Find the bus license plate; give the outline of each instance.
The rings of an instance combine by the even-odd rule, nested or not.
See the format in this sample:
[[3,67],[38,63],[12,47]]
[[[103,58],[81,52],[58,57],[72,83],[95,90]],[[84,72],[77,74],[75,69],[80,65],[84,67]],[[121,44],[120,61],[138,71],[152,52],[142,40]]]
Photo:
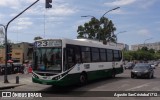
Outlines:
[[48,76],[43,77],[44,80],[48,80],[52,79]]

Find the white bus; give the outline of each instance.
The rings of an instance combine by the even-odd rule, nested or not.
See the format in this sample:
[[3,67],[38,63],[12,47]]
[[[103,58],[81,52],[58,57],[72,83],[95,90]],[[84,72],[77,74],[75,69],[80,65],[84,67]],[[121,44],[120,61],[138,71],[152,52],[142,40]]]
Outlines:
[[68,85],[77,84],[78,83],[83,84],[87,83],[87,81],[108,77],[115,77],[116,74],[119,74],[123,72],[122,59],[122,51],[115,46],[105,45],[103,43],[91,40],[83,39],[77,39],[73,40],[69,39],[43,39],[35,42],[34,53],[32,80],[35,83],[51,85],[60,86],[64,86]]

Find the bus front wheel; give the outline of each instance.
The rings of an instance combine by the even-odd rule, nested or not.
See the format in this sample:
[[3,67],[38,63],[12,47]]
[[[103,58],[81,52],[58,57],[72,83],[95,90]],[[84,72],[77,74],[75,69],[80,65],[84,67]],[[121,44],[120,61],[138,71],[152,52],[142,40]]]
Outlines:
[[84,73],[82,73],[79,78],[80,82],[80,85],[85,85],[87,82],[87,75]]
[[114,78],[115,78],[116,72],[114,68],[112,71],[111,77]]

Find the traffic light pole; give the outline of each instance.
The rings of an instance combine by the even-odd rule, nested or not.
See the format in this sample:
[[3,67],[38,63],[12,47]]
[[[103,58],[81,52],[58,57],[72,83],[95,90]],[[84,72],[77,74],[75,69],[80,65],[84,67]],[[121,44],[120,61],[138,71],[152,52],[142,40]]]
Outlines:
[[8,59],[7,58],[8,54],[7,56],[8,52],[7,47],[8,47],[7,38],[7,31],[8,27],[11,22],[22,14],[31,7],[39,1],[40,0],[38,0],[33,3],[28,7],[16,16],[8,22],[6,26],[5,27],[5,59],[6,57],[5,62],[5,72],[4,79],[4,83],[9,83],[7,77],[7,61]]

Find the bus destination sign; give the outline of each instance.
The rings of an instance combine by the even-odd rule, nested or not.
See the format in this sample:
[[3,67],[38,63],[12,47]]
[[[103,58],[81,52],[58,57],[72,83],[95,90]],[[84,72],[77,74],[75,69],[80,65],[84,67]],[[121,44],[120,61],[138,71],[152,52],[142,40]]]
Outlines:
[[42,40],[44,41],[39,41],[35,42],[35,46],[38,47],[58,47],[62,46],[62,44],[61,40]]

